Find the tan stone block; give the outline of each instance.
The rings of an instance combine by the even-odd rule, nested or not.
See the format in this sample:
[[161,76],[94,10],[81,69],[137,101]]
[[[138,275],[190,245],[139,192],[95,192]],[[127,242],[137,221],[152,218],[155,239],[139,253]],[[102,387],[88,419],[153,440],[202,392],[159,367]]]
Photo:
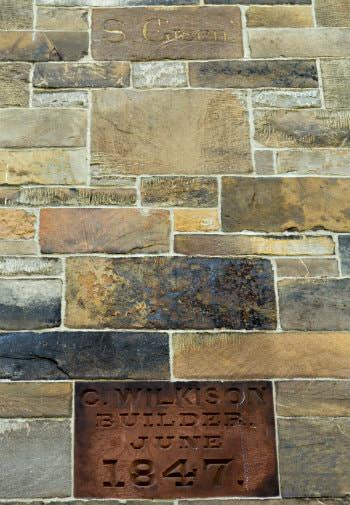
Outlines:
[[195,235],[179,235],[175,237],[175,251],[182,254],[193,255],[223,256],[248,255],[281,255],[285,256],[302,255],[326,255],[334,253],[334,243],[331,237],[322,236],[318,237],[297,236],[281,237],[274,237],[246,235],[204,235],[197,234]]
[[88,11],[84,9],[57,8],[49,7],[37,7],[37,16],[36,27],[40,30],[51,30],[74,31],[88,31]]
[[240,8],[232,6],[205,6],[165,7],[139,7],[131,9],[94,9],[92,16],[92,55],[97,60],[132,60],[193,59],[207,59],[238,58],[243,57],[243,50]]
[[300,28],[313,26],[312,6],[306,5],[280,5],[270,6],[254,5],[249,7],[246,13],[248,27],[263,27],[267,28],[272,27],[295,27]]
[[31,65],[26,63],[0,63],[0,107],[8,107],[12,106],[17,107],[26,107],[29,103],[29,76],[31,69]]
[[218,208],[208,209],[194,209],[174,209],[174,221],[175,231],[182,232],[199,232],[204,231],[206,232],[217,231],[220,227],[218,212]]
[[249,130],[245,95],[224,90],[167,90],[147,91],[112,89],[93,91],[92,138],[92,161],[94,173],[135,175],[136,174],[188,174],[244,173],[251,171],[251,158],[249,140]]
[[0,256],[23,255],[28,255],[39,254],[39,246],[37,240],[0,240]]
[[338,261],[334,258],[276,258],[277,272],[278,278],[289,277],[299,277],[303,278],[314,277],[338,277]]
[[26,239],[33,238],[35,233],[35,226],[36,220],[36,216],[23,210],[5,209],[0,209],[0,239],[10,240],[21,239]]
[[268,147],[303,147],[307,148],[316,147],[350,147],[350,141],[349,131],[350,127],[350,111],[345,111],[333,112],[322,110],[313,110],[257,110],[254,112],[255,124],[255,138],[258,143]]
[[286,28],[282,30],[277,28],[270,28],[267,30],[263,28],[251,28],[249,31],[249,41],[252,58],[296,57],[306,57],[310,58],[317,57],[349,57],[350,35],[350,28],[328,28],[324,29],[316,28],[304,28],[298,29],[290,28]]
[[233,232],[245,230],[274,232],[281,231],[327,230],[343,232],[349,231],[350,221],[350,179],[307,177],[303,178],[281,177],[256,178],[246,177],[224,177],[222,189],[222,225],[224,231]]
[[33,22],[33,9],[32,0],[0,0],[0,30],[16,30],[31,29]]
[[20,417],[24,418],[31,417],[65,417],[70,416],[71,412],[72,394],[72,388],[71,384],[65,383],[52,383],[19,382],[15,383],[0,383],[0,417],[10,418],[15,417]]
[[13,185],[26,184],[83,184],[87,182],[87,176],[88,170],[85,149],[78,149],[74,150],[64,149],[43,149],[9,150],[0,150],[0,183]]
[[326,107],[330,109],[350,109],[350,90],[348,85],[350,78],[350,59],[341,59],[339,60],[321,60],[321,69],[325,103]]
[[350,417],[350,381],[340,381],[329,380],[325,381],[285,381],[277,383],[277,395],[276,400],[277,414],[280,416],[294,417],[301,416],[318,416],[323,417],[328,416],[332,417],[341,416],[345,416]]
[[315,0],[315,12],[317,24],[319,26],[335,26],[348,27],[350,24],[350,0]]
[[262,175],[269,175],[274,174],[274,156],[272,150],[255,150],[254,154],[255,164],[255,169],[257,174]]
[[138,209],[42,209],[40,216],[40,242],[42,253],[81,253],[94,252],[117,253],[160,253],[169,251],[169,215],[167,211]]
[[179,176],[175,177],[149,177],[141,179],[141,195],[142,205],[147,206],[157,206],[170,207],[174,206],[187,207],[210,207],[218,205],[218,193],[217,180],[213,177],[209,178],[199,177],[184,177]]
[[237,380],[244,379],[333,377],[338,378],[348,378],[350,373],[350,333],[323,332],[315,333],[290,332],[286,333],[243,333],[235,332],[233,333],[179,333],[173,335],[173,369],[175,378],[198,379],[204,378],[211,379],[228,379]]
[[277,152],[277,172],[281,173],[285,173],[305,175],[313,174],[346,176],[350,176],[350,150],[338,148],[336,149],[325,149],[303,150],[285,150]]

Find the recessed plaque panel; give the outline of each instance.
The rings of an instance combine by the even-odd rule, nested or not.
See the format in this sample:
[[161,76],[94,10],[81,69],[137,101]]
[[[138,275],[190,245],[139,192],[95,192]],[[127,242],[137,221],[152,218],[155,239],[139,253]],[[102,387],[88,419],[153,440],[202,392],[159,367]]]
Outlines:
[[126,498],[179,498],[237,496],[275,496],[278,492],[272,388],[270,382],[93,382],[76,384],[75,465],[75,497]]

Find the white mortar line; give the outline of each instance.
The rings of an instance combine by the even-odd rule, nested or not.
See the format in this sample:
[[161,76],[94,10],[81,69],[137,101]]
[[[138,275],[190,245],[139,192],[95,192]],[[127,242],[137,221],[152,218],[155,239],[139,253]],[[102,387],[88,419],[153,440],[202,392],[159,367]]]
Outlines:
[[246,12],[249,6],[245,6],[241,5],[240,8],[241,13],[242,31],[242,39],[244,54],[244,58],[246,59],[250,59],[251,57],[250,47],[249,42],[249,36],[247,27],[246,16]]
[[321,68],[321,59],[317,57],[316,62],[318,77],[319,87],[320,93],[320,97],[323,110],[324,109],[326,108],[325,101],[324,91],[323,84],[323,80]]

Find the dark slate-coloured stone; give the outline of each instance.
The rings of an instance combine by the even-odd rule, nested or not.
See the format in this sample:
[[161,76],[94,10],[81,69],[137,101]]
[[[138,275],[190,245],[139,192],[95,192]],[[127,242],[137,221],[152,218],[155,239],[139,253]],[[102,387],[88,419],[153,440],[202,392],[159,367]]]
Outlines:
[[78,379],[82,378],[97,379],[107,378],[130,379],[161,379],[169,377],[169,348],[167,335],[163,333],[90,332],[55,331],[42,333],[31,332],[9,333],[0,334],[0,379],[27,380]]
[[110,258],[88,257],[68,258],[67,266],[66,323],[69,327],[80,328],[112,328],[203,329],[222,328],[245,329],[274,329],[276,324],[275,298],[272,271],[270,261],[259,259],[164,257]]
[[339,235],[338,239],[339,241],[339,248],[341,263],[342,274],[345,275],[350,275],[350,235]]
[[191,86],[200,87],[231,88],[253,88],[270,87],[293,88],[312,88],[318,86],[318,77],[316,63],[314,60],[275,60],[231,61],[189,62],[189,74]]

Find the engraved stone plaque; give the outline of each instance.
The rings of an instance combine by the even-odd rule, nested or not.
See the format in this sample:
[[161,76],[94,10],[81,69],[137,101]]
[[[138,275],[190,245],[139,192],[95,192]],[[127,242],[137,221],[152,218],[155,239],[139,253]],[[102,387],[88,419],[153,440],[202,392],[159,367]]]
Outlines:
[[153,382],[82,382],[76,384],[75,410],[76,414],[75,435],[75,496],[82,498],[94,497],[105,498],[179,498],[237,496],[276,496],[278,491],[272,387],[270,382]]

